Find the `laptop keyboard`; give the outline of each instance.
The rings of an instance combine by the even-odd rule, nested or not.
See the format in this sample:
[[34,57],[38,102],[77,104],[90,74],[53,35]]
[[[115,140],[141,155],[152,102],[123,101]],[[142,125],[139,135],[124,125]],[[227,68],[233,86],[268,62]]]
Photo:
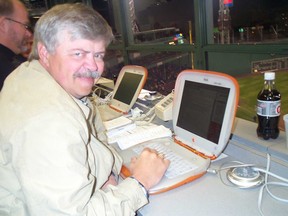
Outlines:
[[135,153],[139,155],[145,147],[149,147],[149,148],[157,150],[158,153],[160,153],[164,154],[166,159],[170,160],[170,165],[165,174],[166,177],[170,179],[174,178],[189,172],[197,168],[198,167],[194,164],[188,161],[181,156],[174,152],[170,149],[163,143],[155,142],[149,142],[149,143],[134,147],[133,150]]

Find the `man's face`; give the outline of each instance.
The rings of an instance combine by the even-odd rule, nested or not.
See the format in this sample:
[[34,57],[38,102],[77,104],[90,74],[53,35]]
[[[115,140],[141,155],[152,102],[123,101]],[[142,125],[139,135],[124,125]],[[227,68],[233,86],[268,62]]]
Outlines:
[[32,35],[32,33],[26,29],[24,25],[28,25],[29,23],[28,13],[26,9],[23,5],[16,1],[15,0],[14,5],[15,12],[11,15],[5,20],[9,25],[8,24],[7,34],[9,38],[8,44],[7,45],[14,53],[18,54],[23,52],[27,49],[26,47],[27,41],[31,39]]
[[[46,48],[42,45],[38,45],[38,47],[40,58],[40,62],[57,82],[70,94],[75,97],[79,99],[89,94],[92,90],[94,84],[100,77],[104,69],[104,63],[105,45],[104,41],[100,40],[94,41],[83,39],[77,39],[72,41],[69,34],[64,31],[61,35],[61,41],[56,49],[54,53],[48,53]],[[91,72],[94,72],[93,76],[91,76]]]

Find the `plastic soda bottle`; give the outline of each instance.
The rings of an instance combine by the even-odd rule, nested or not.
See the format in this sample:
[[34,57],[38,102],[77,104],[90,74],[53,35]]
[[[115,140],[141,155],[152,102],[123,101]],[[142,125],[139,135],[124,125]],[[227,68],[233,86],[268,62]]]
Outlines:
[[264,75],[264,85],[262,90],[258,93],[257,100],[257,112],[258,122],[257,133],[258,137],[262,137],[263,139],[267,140],[270,138],[275,139],[277,138],[279,134],[279,130],[278,126],[280,114],[281,99],[281,95],[278,91],[275,86],[275,73],[273,72],[266,72]]

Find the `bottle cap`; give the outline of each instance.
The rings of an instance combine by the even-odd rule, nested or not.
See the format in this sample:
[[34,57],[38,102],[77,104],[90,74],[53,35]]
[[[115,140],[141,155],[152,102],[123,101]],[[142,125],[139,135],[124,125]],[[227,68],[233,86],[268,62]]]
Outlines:
[[275,78],[275,72],[265,72],[264,77],[265,80],[274,80]]

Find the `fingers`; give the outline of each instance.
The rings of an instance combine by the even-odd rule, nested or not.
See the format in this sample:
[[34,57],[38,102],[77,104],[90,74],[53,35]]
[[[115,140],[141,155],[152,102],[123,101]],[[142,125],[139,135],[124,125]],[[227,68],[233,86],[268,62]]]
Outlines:
[[139,158],[139,156],[140,158],[142,154],[146,154],[152,156],[154,155],[154,157],[159,158],[166,161],[170,161],[167,159],[166,158],[164,153],[158,153],[158,151],[154,149],[147,148],[146,147],[138,157],[136,156],[131,158],[131,162],[132,164],[136,163]]
[[157,156],[163,159],[165,159],[165,154],[162,153],[158,153]]
[[158,150],[147,148],[146,148],[142,151],[146,151],[145,150],[153,153],[157,155],[156,156],[164,160],[165,158],[165,154],[157,151]]
[[145,148],[144,148],[142,152],[147,151],[153,153],[157,155],[159,153],[154,149],[152,149],[147,147]]

